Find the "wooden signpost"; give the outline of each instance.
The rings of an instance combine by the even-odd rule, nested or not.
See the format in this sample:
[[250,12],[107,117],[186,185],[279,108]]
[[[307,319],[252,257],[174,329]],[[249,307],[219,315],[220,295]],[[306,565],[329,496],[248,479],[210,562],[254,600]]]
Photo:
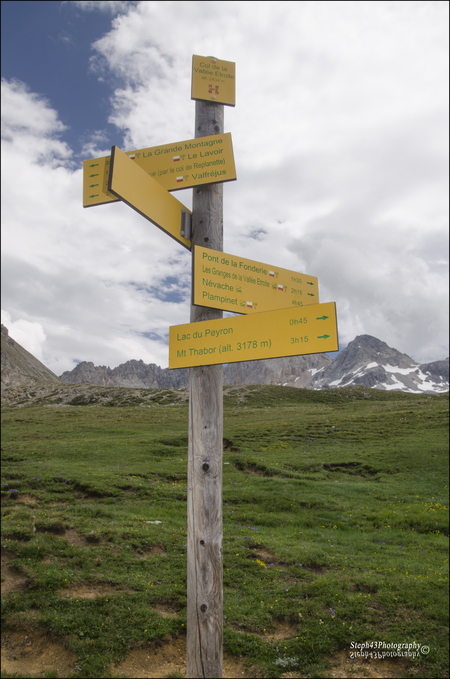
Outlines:
[[[189,431],[187,521],[187,677],[222,678],[223,656],[223,564],[222,485],[223,419],[223,363],[316,353],[339,350],[335,303],[319,304],[317,278],[278,267],[223,253],[223,183],[236,178],[230,134],[224,134],[224,105],[235,106],[235,63],[193,55],[191,98],[196,100],[195,139],[126,153],[113,146],[111,156],[84,161],[83,207],[122,200],[185,247],[193,250],[193,273],[190,323],[169,328],[169,368],[189,367]],[[192,213],[168,192],[193,186]],[[244,315],[223,319],[223,309]]]

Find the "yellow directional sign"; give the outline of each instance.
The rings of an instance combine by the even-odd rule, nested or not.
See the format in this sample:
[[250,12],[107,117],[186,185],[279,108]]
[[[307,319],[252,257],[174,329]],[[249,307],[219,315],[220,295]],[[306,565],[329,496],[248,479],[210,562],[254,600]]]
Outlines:
[[336,351],[339,350],[335,302],[296,308],[290,308],[254,314],[247,316],[236,316],[227,318],[169,327],[169,369],[217,364]]
[[195,245],[194,254],[193,304],[244,314],[249,314],[295,306],[302,306],[319,303],[318,278],[293,271],[201,247]]
[[151,177],[122,151],[117,146],[113,146],[111,154],[111,167],[109,177],[108,190],[154,224],[166,232],[185,247],[191,250],[191,241],[180,235],[182,211],[190,213],[188,209],[155,180]]
[[235,62],[219,60],[214,57],[204,57],[193,55],[192,74],[192,80],[191,99],[203,100],[223,104],[231,106],[235,106]]
[[[126,155],[167,190],[174,191],[199,185],[236,180],[236,176],[231,133],[219,134],[127,152]],[[107,156],[83,161],[83,206],[88,207],[117,201],[117,198],[108,191],[108,182],[111,156]]]
[[105,157],[101,157],[83,161],[83,207],[87,207],[104,204],[110,202],[119,201],[116,197],[108,191],[108,185],[110,162],[110,156]]

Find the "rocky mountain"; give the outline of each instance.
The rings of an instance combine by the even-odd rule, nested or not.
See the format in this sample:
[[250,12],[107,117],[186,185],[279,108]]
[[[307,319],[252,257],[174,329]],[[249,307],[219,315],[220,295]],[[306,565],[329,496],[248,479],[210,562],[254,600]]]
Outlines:
[[224,369],[224,385],[271,384],[303,388],[308,385],[312,377],[318,370],[322,370],[333,362],[326,353],[313,355],[297,356],[282,358],[261,360],[229,364]]
[[[141,360],[131,360],[113,369],[106,366],[96,366],[91,362],[81,362],[71,371],[66,371],[61,375],[61,379],[68,384],[80,384],[87,383],[105,386],[115,386],[143,388],[179,388],[188,386],[189,375],[187,369],[180,369],[174,370],[164,369],[154,364],[146,364]],[[315,372],[331,363],[331,359],[325,354],[308,356],[299,356],[230,364],[224,367],[224,385],[273,384],[279,384],[299,387],[303,387],[308,383]]]
[[130,360],[112,369],[106,366],[96,366],[91,362],[81,362],[71,371],[66,371],[60,376],[63,381],[69,384],[79,384],[88,383],[103,386],[116,386],[142,388],[176,388],[188,386],[188,369],[168,370],[154,364],[146,364],[141,360]]
[[[274,384],[312,389],[337,388],[343,386],[358,385],[387,390],[393,389],[411,392],[443,392],[449,389],[449,359],[420,365],[410,357],[390,347],[385,343],[369,335],[362,335],[354,339],[333,361],[325,354],[290,357],[229,364],[224,367],[224,385]],[[60,379],[69,384],[87,383],[108,386],[121,386],[145,388],[179,388],[188,386],[188,369],[169,371],[153,364],[148,365],[141,361],[131,360],[113,369],[86,362],[81,363],[72,370],[62,374]]]
[[32,385],[44,382],[50,382],[61,384],[61,380],[51,371],[13,339],[9,335],[8,329],[3,325],[1,325],[1,382],[2,388],[12,388],[27,385]]
[[388,390],[401,390],[409,392],[443,392],[449,390],[449,359],[423,364],[419,364],[410,357],[390,347],[385,343],[370,335],[362,335],[356,337],[331,363],[318,371],[313,375],[307,387],[313,389],[335,388],[353,385],[359,385]]
[[[393,389],[411,392],[443,392],[449,390],[449,359],[423,364],[419,364],[410,357],[390,347],[385,343],[369,335],[357,336],[333,361],[325,354],[298,356],[229,364],[224,367],[224,385],[272,384],[312,389],[325,389],[356,385],[389,390]],[[7,328],[2,325],[1,348],[2,387],[7,389],[40,383],[84,384],[138,388],[179,389],[188,387],[188,369],[168,370],[153,364],[146,364],[141,360],[131,360],[112,369],[106,366],[96,366],[91,362],[81,362],[71,371],[67,371],[59,378],[9,336]]]

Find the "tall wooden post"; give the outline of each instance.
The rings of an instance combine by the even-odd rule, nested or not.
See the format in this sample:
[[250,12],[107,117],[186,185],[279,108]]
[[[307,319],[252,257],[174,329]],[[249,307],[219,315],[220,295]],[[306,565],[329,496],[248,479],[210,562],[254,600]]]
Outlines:
[[[223,365],[193,367],[189,369],[189,431],[187,516],[188,520],[187,557],[187,677],[221,678],[223,667],[223,555],[222,483],[223,421]],[[198,186],[193,189],[192,244],[223,251],[223,183]],[[224,133],[224,105],[196,100],[195,137]],[[191,323],[223,317],[223,311],[191,305]]]

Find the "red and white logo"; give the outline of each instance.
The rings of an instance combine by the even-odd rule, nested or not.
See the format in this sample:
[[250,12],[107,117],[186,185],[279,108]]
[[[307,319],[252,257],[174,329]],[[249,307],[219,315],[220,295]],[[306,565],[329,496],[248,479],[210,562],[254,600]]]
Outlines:
[[269,276],[271,277],[275,277],[275,273],[274,271],[270,271],[269,269]]
[[247,302],[246,305],[246,307],[251,309],[252,307],[253,309],[253,305],[252,302]]
[[130,154],[129,157],[131,160],[135,160],[136,155],[134,154]]
[[183,176],[178,176],[180,177],[176,177],[177,184],[178,183],[179,183],[183,181]]
[[280,284],[279,283],[277,287],[278,291],[282,291],[284,290],[284,286]]
[[175,162],[179,162],[181,159],[179,155],[175,156],[173,156],[173,161]]

